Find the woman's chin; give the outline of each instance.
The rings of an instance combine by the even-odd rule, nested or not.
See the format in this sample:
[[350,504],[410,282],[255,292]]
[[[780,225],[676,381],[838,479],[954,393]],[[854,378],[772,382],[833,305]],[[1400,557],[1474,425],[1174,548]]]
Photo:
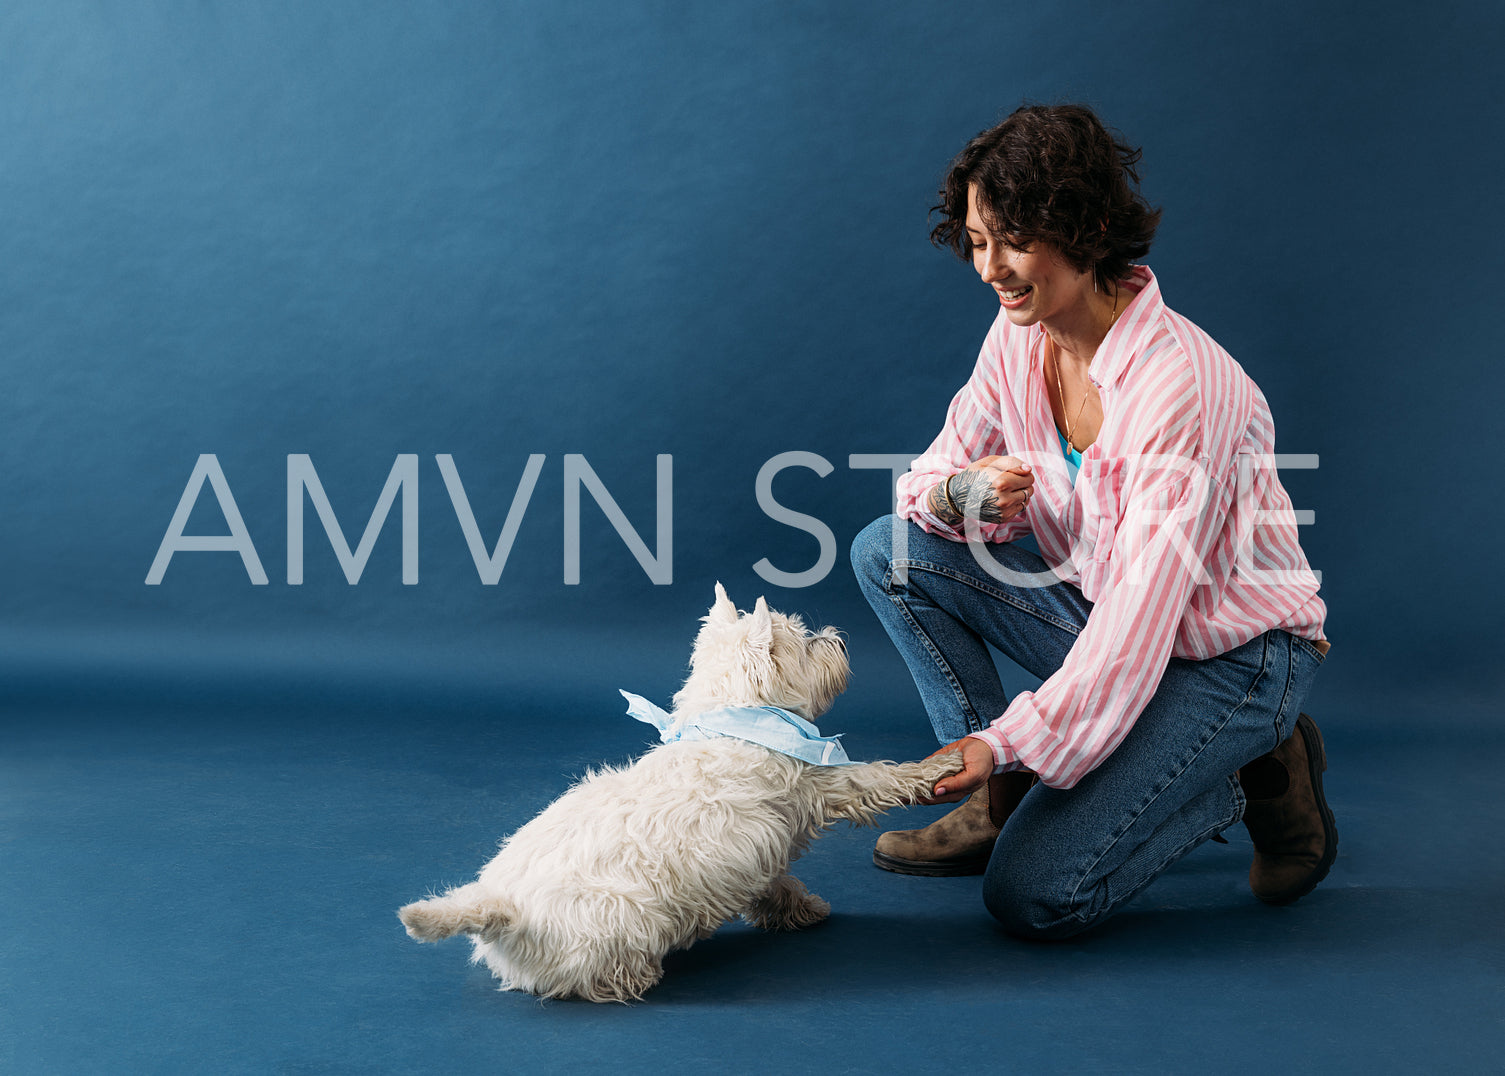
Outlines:
[[1011,323],[1018,327],[1027,327],[1035,324],[1038,319],[1034,304],[1028,301],[1028,296],[1022,305],[1014,306],[999,304]]

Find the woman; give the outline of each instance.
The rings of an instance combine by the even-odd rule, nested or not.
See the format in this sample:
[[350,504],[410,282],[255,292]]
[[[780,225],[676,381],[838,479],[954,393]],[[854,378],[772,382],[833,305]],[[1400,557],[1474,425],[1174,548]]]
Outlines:
[[[1312,890],[1333,863],[1338,838],[1320,786],[1325,760],[1320,733],[1298,708],[1327,651],[1324,604],[1297,538],[1294,512],[1273,466],[1273,424],[1264,396],[1231,357],[1195,325],[1165,307],[1154,274],[1132,262],[1146,254],[1160,215],[1137,193],[1139,152],[1117,141],[1088,108],[1029,106],[969,142],[946,175],[933,240],[968,258],[1002,307],[969,380],[952,400],[943,430],[898,484],[897,515],[878,520],[858,536],[851,553],[860,584],[913,674],[940,742],[963,751],[965,770],[937,785],[933,802],[967,801],[923,830],[884,834],[874,854],[879,867],[917,875],[984,873],[985,903],[1011,931],[1030,937],[1065,937],[1110,915],[1180,856],[1243,817],[1257,847],[1250,885],[1265,902],[1286,903]],[[985,644],[990,643],[1044,681],[1039,690],[1007,698]],[[1032,533],[1042,556],[1013,544]]]

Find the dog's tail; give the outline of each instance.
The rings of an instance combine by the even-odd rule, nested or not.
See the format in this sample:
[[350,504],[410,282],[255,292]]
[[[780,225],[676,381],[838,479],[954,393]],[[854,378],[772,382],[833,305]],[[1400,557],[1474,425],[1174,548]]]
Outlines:
[[489,942],[495,942],[516,920],[516,909],[504,898],[481,892],[479,884],[473,883],[450,891],[442,895],[404,906],[397,912],[409,935],[420,942],[434,942],[459,934],[473,935]]

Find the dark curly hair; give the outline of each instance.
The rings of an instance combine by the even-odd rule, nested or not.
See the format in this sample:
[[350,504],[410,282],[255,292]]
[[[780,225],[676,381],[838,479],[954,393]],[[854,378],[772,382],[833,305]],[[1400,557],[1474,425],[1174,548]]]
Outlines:
[[1138,193],[1140,150],[1122,141],[1086,106],[1068,105],[1024,105],[999,124],[972,138],[949,166],[932,212],[942,216],[931,232],[932,243],[948,247],[965,260],[971,257],[972,245],[965,229],[969,184],[978,184],[978,209],[990,233],[1015,247],[1026,248],[1041,240],[1057,249],[1065,261],[1080,272],[1094,272],[1098,286],[1105,288],[1125,276],[1131,263],[1146,255],[1162,214]]

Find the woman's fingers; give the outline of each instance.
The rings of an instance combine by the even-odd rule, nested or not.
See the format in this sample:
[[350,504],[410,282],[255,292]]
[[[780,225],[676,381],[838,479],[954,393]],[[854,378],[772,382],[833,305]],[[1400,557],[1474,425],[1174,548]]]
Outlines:
[[1022,496],[1027,492],[1032,492],[1034,484],[1033,474],[1021,475],[1015,472],[1008,472],[995,478],[993,482],[994,489],[1000,498],[1006,498]]
[[1033,490],[1034,474],[1029,465],[1017,457],[1004,455],[992,455],[971,461],[953,485],[952,493],[964,516],[991,523],[1004,522],[1020,514],[1027,506]]
[[951,802],[961,799],[986,783],[993,770],[994,762],[991,748],[979,739],[968,737],[945,746],[935,754],[950,750],[959,750],[963,757],[963,767],[960,771],[942,779],[937,783],[932,796],[918,801],[923,804]]
[[1010,517],[1018,514],[1026,508],[1032,495],[1035,479],[1032,471],[1025,465],[1021,464],[1024,470],[1011,470],[996,473],[993,478],[992,486],[1001,511]]

